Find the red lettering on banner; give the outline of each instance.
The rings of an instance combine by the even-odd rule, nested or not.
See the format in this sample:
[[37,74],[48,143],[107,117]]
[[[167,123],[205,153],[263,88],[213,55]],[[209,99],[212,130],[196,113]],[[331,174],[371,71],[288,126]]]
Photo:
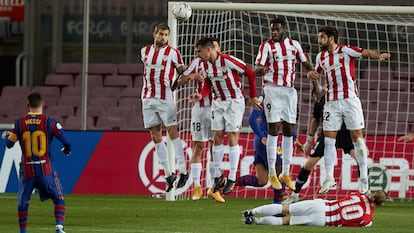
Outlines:
[[8,17],[13,21],[23,21],[24,19],[24,0],[0,0],[0,17]]

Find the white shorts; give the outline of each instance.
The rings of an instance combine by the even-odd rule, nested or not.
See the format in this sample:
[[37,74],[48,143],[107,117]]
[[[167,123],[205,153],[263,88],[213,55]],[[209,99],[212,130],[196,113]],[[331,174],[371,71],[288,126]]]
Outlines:
[[174,101],[158,99],[154,98],[146,98],[142,100],[142,111],[143,115],[144,127],[148,129],[149,128],[162,124],[167,127],[173,125],[177,125],[176,110],[176,106]]
[[239,98],[237,99],[232,99],[223,101],[219,100],[214,100],[212,103],[212,131],[218,131],[223,130],[226,132],[238,132],[242,126],[242,122],[245,109],[245,98]]
[[295,88],[291,87],[278,86],[270,83],[266,83],[263,89],[265,96],[264,100],[265,108],[265,115],[268,123],[275,123],[284,121],[291,124],[296,124],[297,114],[297,92]]
[[191,129],[192,141],[203,142],[205,142],[209,140],[212,140],[211,119],[211,106],[200,107],[199,104],[195,104],[192,109],[191,112]]
[[363,111],[361,103],[359,98],[355,97],[356,98],[351,98],[329,101],[325,102],[323,117],[323,130],[332,131],[340,131],[343,121],[345,123],[348,130],[356,130],[365,128]]
[[325,201],[322,199],[315,199],[313,200],[309,200],[293,203],[289,205],[290,219],[290,225],[302,225],[321,226],[325,226]]

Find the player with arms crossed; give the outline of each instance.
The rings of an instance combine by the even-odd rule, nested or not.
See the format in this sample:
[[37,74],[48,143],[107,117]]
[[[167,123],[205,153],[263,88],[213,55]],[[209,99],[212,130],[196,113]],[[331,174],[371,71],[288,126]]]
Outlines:
[[[270,22],[271,32],[272,38],[263,42],[260,46],[256,59],[255,73],[263,76],[265,98],[265,112],[268,125],[268,133],[266,146],[269,169],[269,179],[274,189],[282,189],[281,181],[285,183],[289,189],[293,190],[294,186],[290,176],[290,168],[293,152],[293,144],[292,127],[296,124],[297,112],[297,93],[294,86],[296,63],[300,61],[308,71],[314,71],[313,66],[309,63],[308,58],[298,41],[288,38],[285,34],[286,22],[280,18],[276,18]],[[283,137],[282,141],[283,159],[282,173],[278,178],[275,171],[276,156],[275,152],[278,138],[278,131],[283,128]]]
[[[208,143],[208,152],[212,152],[212,145],[213,137],[211,127],[211,109],[212,95],[210,94],[199,101],[195,102],[191,111],[191,125],[192,145],[191,174],[194,183],[194,187],[192,199],[195,200],[200,200],[203,195],[200,179],[202,168],[201,157],[207,141]],[[196,80],[196,92],[200,93],[203,87],[204,82],[204,78],[201,74],[201,65],[203,61],[198,56],[192,60],[188,67],[179,78],[177,84],[178,86],[186,84],[190,80]],[[218,202],[223,203],[225,202],[219,191],[213,193],[211,186],[207,191],[207,195],[213,198]],[[215,183],[214,182],[215,167],[211,164],[209,168],[211,179],[212,177],[211,184]],[[212,37],[213,44],[215,49],[220,53],[220,47],[218,39]],[[210,156],[211,161],[214,159]]]
[[[387,197],[386,193],[382,190],[378,190],[369,195],[357,193],[352,193],[345,197],[337,200],[327,200],[321,199],[307,200],[289,204],[271,204],[265,205],[249,210],[243,211],[244,223],[247,224],[274,225],[297,225],[320,226],[339,226],[362,227],[368,227],[372,225],[373,216],[375,208],[383,205]],[[255,215],[264,215],[262,218]]]
[[61,185],[53,165],[53,157],[49,147],[54,137],[58,139],[63,145],[62,152],[67,155],[71,155],[71,146],[60,123],[44,114],[43,113],[43,107],[44,103],[42,95],[38,92],[32,92],[27,95],[29,112],[15,121],[13,131],[4,131],[2,136],[6,141],[7,148],[12,148],[18,140],[20,144],[22,152],[20,166],[18,184],[18,218],[20,233],[26,233],[26,229],[28,220],[28,211],[31,195],[36,187],[39,191],[40,201],[44,201],[50,198],[54,204],[54,211],[56,227],[56,233],[64,233],[63,227],[66,209]]
[[318,78],[324,71],[325,81],[327,86],[326,99],[323,118],[324,144],[325,142],[324,158],[326,173],[326,178],[319,193],[323,194],[328,192],[331,188],[337,186],[334,177],[334,166],[337,160],[337,155],[335,146],[336,142],[337,131],[341,128],[343,121],[350,132],[360,173],[358,181],[359,189],[360,193],[365,193],[369,191],[368,168],[367,161],[369,152],[363,137],[364,117],[356,85],[355,66],[355,59],[362,57],[367,57],[376,58],[382,61],[390,58],[390,54],[386,53],[381,53],[375,50],[370,50],[348,45],[342,45],[338,44],[338,33],[336,29],[329,26],[319,28],[318,41],[321,51],[317,56],[315,69],[316,71],[307,73],[309,78]]
[[154,43],[146,46],[141,49],[141,59],[144,65],[143,83],[141,99],[142,99],[142,109],[144,125],[150,132],[151,138],[155,145],[158,158],[165,171],[167,185],[166,192],[168,192],[173,188],[176,177],[175,171],[171,170],[166,146],[162,138],[162,125],[165,126],[172,143],[177,160],[178,168],[180,172],[180,178],[177,184],[177,188],[183,187],[188,179],[186,164],[183,148],[178,132],[176,114],[176,108],[171,87],[172,80],[175,74],[174,69],[180,74],[184,71],[184,66],[180,52],[168,44],[168,39],[170,31],[169,27],[165,24],[161,23],[156,26],[153,33]]
[[244,94],[240,82],[240,75],[244,74],[248,77],[250,92],[250,97],[249,101],[253,108],[260,109],[260,103],[256,96],[256,91],[255,74],[244,62],[230,55],[218,52],[214,47],[212,38],[202,38],[196,44],[196,48],[199,56],[203,61],[201,68],[202,75],[205,79],[203,89],[201,93],[195,93],[189,96],[190,102],[195,102],[200,100],[207,96],[213,91],[214,97],[212,104],[212,128],[214,137],[213,154],[213,163],[215,167],[215,181],[213,187],[213,193],[218,191],[224,183],[224,177],[221,170],[224,153],[224,148],[223,144],[224,136],[227,133],[229,148],[230,173],[223,189],[223,194],[227,194],[231,192],[235,184],[240,155],[240,149],[238,144],[239,132],[242,125],[242,119],[245,108],[245,103]]

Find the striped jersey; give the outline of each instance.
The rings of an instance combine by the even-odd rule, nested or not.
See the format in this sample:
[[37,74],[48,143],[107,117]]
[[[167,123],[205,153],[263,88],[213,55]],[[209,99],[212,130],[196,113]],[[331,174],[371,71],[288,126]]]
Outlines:
[[70,148],[70,144],[62,128],[61,124],[54,119],[43,114],[30,112],[15,121],[13,132],[8,137],[6,141],[7,148],[11,148],[18,140],[22,151],[21,165],[20,163],[20,170],[25,178],[37,177],[51,174],[53,172],[53,168],[52,164],[53,158],[52,154],[50,150],[50,146],[54,137],[61,141],[66,148]]
[[142,99],[149,98],[166,99],[173,100],[173,94],[171,88],[171,84],[173,80],[175,73],[175,69],[179,67],[184,65],[180,52],[174,48],[169,45],[165,45],[161,48],[158,51],[153,44],[145,46],[141,50],[141,59],[144,65],[143,84],[141,96]]
[[[201,67],[203,62],[200,57],[195,57],[190,63],[187,68],[183,73],[183,75],[187,76],[193,73],[197,73],[202,74]],[[210,94],[199,101],[198,101],[193,104],[198,105],[201,107],[210,106],[211,104],[212,97],[211,92]],[[196,81],[196,91],[197,93],[201,93],[202,91],[204,82],[202,82]]]
[[286,37],[283,41],[279,42],[275,42],[271,39],[265,41],[260,45],[258,53],[256,59],[255,64],[263,66],[268,70],[263,77],[263,83],[270,82],[276,85],[282,86],[293,87],[295,79],[295,67],[297,62],[303,63],[308,61],[308,57],[307,57],[298,41],[291,39]]
[[373,214],[374,210],[374,204],[369,200],[368,196],[363,194],[357,193],[352,193],[352,194],[344,198],[337,200],[331,200],[333,201],[326,200],[325,204],[326,208],[326,226],[357,226],[368,227],[372,225]]
[[355,80],[356,80],[355,71],[355,59],[361,57],[363,49],[358,47],[352,46],[342,45],[338,45],[338,47],[331,53],[327,51],[323,51],[318,54],[316,58],[316,63],[315,70],[320,73],[324,71],[327,87],[326,98],[327,101],[358,97],[358,93]]
[[244,74],[248,77],[250,93],[249,91],[250,97],[256,97],[256,82],[254,73],[244,62],[237,58],[228,54],[218,53],[218,56],[214,63],[208,62],[207,61],[200,63],[202,64],[201,68],[202,74],[205,78],[203,90],[203,96],[207,93],[204,90],[213,90],[214,98],[215,99],[225,100],[230,99],[244,98],[244,92],[241,86],[241,75]]

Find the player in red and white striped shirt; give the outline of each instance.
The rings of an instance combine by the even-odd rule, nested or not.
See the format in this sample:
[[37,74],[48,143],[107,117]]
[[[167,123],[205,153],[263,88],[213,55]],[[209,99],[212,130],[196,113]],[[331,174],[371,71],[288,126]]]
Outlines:
[[[201,158],[203,150],[205,147],[207,141],[210,149],[206,151],[212,153],[213,137],[211,126],[211,109],[212,95],[210,94],[199,101],[194,103],[191,112],[191,124],[192,146],[191,169],[191,175],[193,179],[194,186],[192,200],[200,200],[203,196],[203,191],[200,180],[202,168]],[[202,75],[201,67],[204,62],[201,58],[197,56],[190,63],[187,68],[179,78],[177,82],[178,86],[186,84],[190,80],[196,80],[195,93],[201,93],[204,85],[204,78]],[[219,191],[212,193],[212,184],[207,193],[208,196],[214,198],[217,202],[224,203],[225,201]],[[218,39],[212,37],[213,44],[215,49],[220,53],[220,45]],[[215,166],[209,166],[209,171],[211,175],[211,184],[215,183],[214,182]],[[209,156],[212,160],[212,156]]]
[[260,103],[256,96],[256,87],[255,74],[244,62],[233,56],[219,52],[215,49],[211,38],[201,38],[196,45],[197,53],[203,61],[201,68],[202,75],[205,77],[204,86],[202,92],[193,94],[189,97],[191,102],[196,102],[213,92],[214,96],[212,104],[212,128],[214,136],[213,158],[216,174],[214,175],[215,179],[213,187],[213,194],[220,189],[224,178],[221,169],[224,152],[223,140],[225,134],[227,134],[229,147],[229,152],[230,172],[223,190],[224,194],[230,193],[234,187],[240,156],[240,149],[238,143],[239,131],[242,126],[242,120],[245,109],[245,103],[244,94],[240,82],[242,73],[248,77],[250,93],[250,97],[249,101],[255,109],[260,109]]
[[[294,87],[296,63],[301,62],[307,71],[314,71],[313,67],[308,60],[308,58],[298,41],[288,38],[285,34],[285,21],[281,18],[277,18],[270,21],[271,33],[272,38],[263,42],[260,46],[256,59],[256,67],[255,72],[263,77],[264,88],[263,89],[266,97],[264,102],[266,109],[265,113],[268,124],[268,132],[266,148],[269,167],[269,179],[274,189],[282,189],[281,180],[293,191],[295,188],[290,176],[290,164],[292,159],[293,149],[293,142],[292,127],[296,124],[297,112],[297,93]],[[282,151],[283,150],[282,172],[278,178],[276,174],[275,166],[276,162],[276,148],[279,129],[283,129]],[[320,86],[316,82],[312,82],[317,93]]]
[[316,58],[315,72],[308,73],[308,77],[313,78],[317,78],[320,74],[324,73],[327,88],[326,97],[326,103],[324,108],[323,127],[325,139],[324,140],[325,145],[324,156],[326,174],[326,178],[319,193],[323,194],[328,192],[331,188],[337,186],[334,177],[334,165],[336,164],[337,156],[335,145],[337,132],[341,128],[343,121],[351,135],[360,172],[360,176],[358,180],[360,193],[365,193],[369,191],[369,184],[367,162],[369,152],[363,137],[364,119],[361,103],[359,98],[356,84],[355,65],[356,59],[362,57],[376,58],[382,61],[390,58],[390,53],[381,53],[378,51],[365,49],[353,46],[338,44],[338,33],[336,29],[328,26],[319,29],[318,41],[321,51]]
[[[357,193],[352,193],[345,197],[337,200],[329,200],[319,199],[302,201],[290,204],[271,204],[265,205],[249,210],[243,211],[244,223],[249,224],[274,225],[298,225],[321,226],[339,226],[362,227],[368,227],[372,225],[373,216],[375,208],[381,206],[385,201],[387,197],[386,193],[382,190],[378,190],[369,195]],[[264,217],[256,217],[256,215],[264,215]],[[276,217],[282,215],[284,217]]]
[[164,168],[167,182],[167,187],[166,191],[169,192],[173,187],[174,182],[176,178],[175,171],[171,170],[166,146],[162,139],[162,125],[165,125],[169,136],[172,142],[175,154],[177,158],[178,168],[180,172],[180,178],[177,184],[177,188],[183,187],[188,179],[185,156],[177,128],[176,107],[171,88],[171,84],[175,75],[175,69],[180,74],[184,71],[184,66],[180,52],[176,49],[168,45],[168,38],[170,31],[169,27],[165,24],[158,24],[155,28],[153,33],[154,43],[146,46],[141,49],[141,59],[144,64],[142,95],[141,94],[144,127],[149,129],[153,141],[155,145],[158,157],[161,164]]

